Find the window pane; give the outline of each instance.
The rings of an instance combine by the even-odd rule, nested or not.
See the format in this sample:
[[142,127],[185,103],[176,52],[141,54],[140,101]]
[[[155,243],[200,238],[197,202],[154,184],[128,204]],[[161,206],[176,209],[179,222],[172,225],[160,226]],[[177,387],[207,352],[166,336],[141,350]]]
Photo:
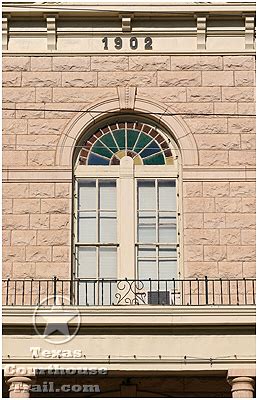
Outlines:
[[147,209],[151,210],[155,210],[156,208],[156,202],[155,185],[155,181],[153,180],[151,181],[138,181],[138,209],[141,210]]
[[159,250],[159,259],[169,258],[170,259],[177,259],[177,249],[175,248],[164,247],[160,247]]
[[78,252],[78,277],[89,278],[95,278],[97,270],[96,265],[96,248],[94,247],[79,247]]
[[116,241],[116,233],[117,229],[116,226],[116,213],[112,212],[100,212],[100,242],[105,243],[115,243]]
[[[156,260],[149,260],[143,261],[142,259],[138,261],[138,273],[140,281],[142,279],[158,279],[158,275],[157,271]],[[149,288],[149,284],[145,283],[144,287],[145,286]]]
[[139,242],[148,243],[156,242],[156,219],[154,214],[150,212],[139,212],[138,227],[138,240]]
[[96,305],[96,285],[95,281],[81,280],[79,286],[79,305]]
[[149,247],[145,246],[139,246],[138,251],[138,258],[141,259],[151,258],[156,259],[156,248],[153,246]]
[[100,247],[99,252],[99,262],[100,278],[104,278],[115,279],[117,275],[117,249],[112,247]]
[[159,279],[176,279],[177,275],[177,264],[176,260],[159,260]]
[[176,190],[175,181],[169,180],[161,180],[158,182],[159,202],[159,210],[165,210],[176,211]]
[[100,203],[99,208],[102,210],[116,210],[116,182],[112,180],[113,181],[101,180],[103,181],[99,181],[99,201]]
[[176,217],[171,217],[163,216],[159,218],[159,242],[164,243],[176,243],[177,241],[176,221]]
[[94,243],[97,241],[96,234],[96,212],[79,212],[78,215],[79,215],[78,226],[78,238],[79,242],[84,243]]
[[79,199],[78,197],[79,210],[92,210],[96,209],[96,182],[94,181],[85,181],[83,182],[79,182]]

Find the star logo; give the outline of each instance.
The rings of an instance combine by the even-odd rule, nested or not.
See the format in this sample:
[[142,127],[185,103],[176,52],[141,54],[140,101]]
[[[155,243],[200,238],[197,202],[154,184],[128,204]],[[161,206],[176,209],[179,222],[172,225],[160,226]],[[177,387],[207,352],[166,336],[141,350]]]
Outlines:
[[44,299],[36,308],[33,315],[33,323],[36,333],[42,338],[48,342],[54,344],[62,344],[71,340],[78,332],[80,324],[80,314],[77,307],[69,304],[69,299],[57,295],[54,299],[53,295]]

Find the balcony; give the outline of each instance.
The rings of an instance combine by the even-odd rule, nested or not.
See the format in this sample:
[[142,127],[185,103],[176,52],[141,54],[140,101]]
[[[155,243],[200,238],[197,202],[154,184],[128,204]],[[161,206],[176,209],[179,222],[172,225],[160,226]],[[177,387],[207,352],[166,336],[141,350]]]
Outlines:
[[154,306],[158,305],[169,306],[232,306],[255,305],[256,283],[255,279],[248,278],[236,279],[210,279],[206,278],[187,279],[155,280],[151,279],[141,280],[125,279],[121,280],[109,279],[79,279],[71,280],[54,277],[51,279],[7,279],[3,280],[2,300],[4,306],[34,306],[41,304],[48,306],[55,305],[104,306]]

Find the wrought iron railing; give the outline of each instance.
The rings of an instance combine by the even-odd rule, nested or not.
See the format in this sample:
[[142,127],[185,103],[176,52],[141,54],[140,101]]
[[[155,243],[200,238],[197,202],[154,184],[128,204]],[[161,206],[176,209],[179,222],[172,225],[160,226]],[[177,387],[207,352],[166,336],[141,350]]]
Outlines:
[[59,304],[68,305],[95,306],[143,305],[192,306],[215,305],[254,305],[256,289],[255,279],[210,279],[206,278],[186,279],[155,280],[151,279],[141,280],[126,279],[122,280],[104,279],[79,279],[71,280],[59,279],[53,276],[53,279],[7,279],[3,280],[2,301],[2,305],[15,306],[31,306],[40,304],[47,305]]

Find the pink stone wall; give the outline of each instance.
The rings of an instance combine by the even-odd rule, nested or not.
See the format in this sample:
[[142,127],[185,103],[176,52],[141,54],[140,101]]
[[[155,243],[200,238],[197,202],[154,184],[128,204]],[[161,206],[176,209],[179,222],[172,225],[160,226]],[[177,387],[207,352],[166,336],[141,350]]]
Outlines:
[[[254,57],[249,55],[235,56],[150,56],[87,56],[55,57],[4,56],[3,61],[3,107],[16,109],[3,111],[3,164],[7,172],[3,192],[3,247],[4,274],[13,277],[70,277],[71,267],[71,182],[64,181],[38,182],[35,175],[32,181],[21,178],[10,179],[9,171],[40,169],[48,171],[58,169],[55,159],[57,144],[64,129],[78,111],[108,96],[117,97],[117,86],[136,86],[138,95],[168,105],[177,113],[198,113],[203,115],[181,115],[194,136],[199,154],[199,166],[217,172],[217,178],[183,182],[183,233],[181,237],[184,244],[184,275],[194,277],[207,275],[211,277],[250,277],[254,275],[254,206],[255,186],[248,172],[255,164],[255,118],[249,114],[254,114]],[[234,178],[230,178],[231,171],[246,171],[245,177]],[[217,117],[216,113],[231,114]]]

